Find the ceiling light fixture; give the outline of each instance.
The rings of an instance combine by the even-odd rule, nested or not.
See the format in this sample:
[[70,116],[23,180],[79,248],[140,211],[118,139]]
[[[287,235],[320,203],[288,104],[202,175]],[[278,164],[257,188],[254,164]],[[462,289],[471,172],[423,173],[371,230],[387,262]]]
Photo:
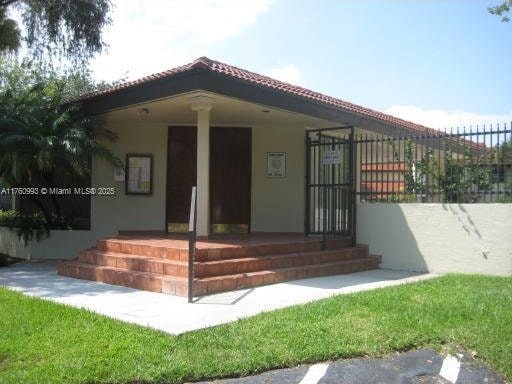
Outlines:
[[138,116],[145,116],[149,115],[149,109],[147,108],[142,108],[138,110],[137,113]]

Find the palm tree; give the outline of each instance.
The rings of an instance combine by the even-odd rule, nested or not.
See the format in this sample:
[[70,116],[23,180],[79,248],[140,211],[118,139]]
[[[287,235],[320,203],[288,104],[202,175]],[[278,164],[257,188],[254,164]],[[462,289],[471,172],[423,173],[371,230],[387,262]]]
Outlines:
[[[5,186],[16,187],[38,186],[43,187],[59,186],[62,180],[84,180],[90,177],[92,156],[99,156],[116,165],[120,165],[120,161],[102,142],[115,140],[116,136],[103,126],[100,118],[86,114],[79,104],[66,104],[65,99],[80,91],[87,84],[90,88],[90,82],[84,73],[60,75],[51,70],[24,64],[16,66],[11,63],[0,68],[0,74],[5,80],[0,85],[0,178]],[[44,216],[49,223],[62,222],[62,213],[60,201],[55,195],[42,196],[30,194],[26,196]]]

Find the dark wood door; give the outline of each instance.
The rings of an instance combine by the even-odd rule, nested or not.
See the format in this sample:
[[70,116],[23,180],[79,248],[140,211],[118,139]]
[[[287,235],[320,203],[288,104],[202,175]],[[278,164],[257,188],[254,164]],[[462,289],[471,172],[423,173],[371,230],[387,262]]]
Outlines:
[[196,185],[197,179],[197,127],[169,127],[168,134],[167,187],[167,199],[166,203],[167,211],[167,227],[169,232],[182,232],[188,229],[191,192],[191,188]]
[[212,232],[248,232],[250,221],[251,191],[251,128],[212,127],[210,133],[210,220]]

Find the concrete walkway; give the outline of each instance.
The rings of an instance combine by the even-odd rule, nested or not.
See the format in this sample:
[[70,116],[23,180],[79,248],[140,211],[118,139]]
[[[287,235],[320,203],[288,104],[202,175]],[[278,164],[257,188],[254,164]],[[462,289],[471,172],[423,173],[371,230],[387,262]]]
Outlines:
[[178,334],[211,326],[230,322],[262,312],[308,302],[338,294],[344,294],[429,279],[438,275],[386,270],[374,270],[343,275],[297,280],[283,283],[202,297],[192,304],[187,303],[185,298],[66,277],[59,276],[56,272],[56,263],[52,262],[18,263],[10,267],[0,269],[0,285],[23,293],[90,310],[116,319],[149,327],[173,334]]

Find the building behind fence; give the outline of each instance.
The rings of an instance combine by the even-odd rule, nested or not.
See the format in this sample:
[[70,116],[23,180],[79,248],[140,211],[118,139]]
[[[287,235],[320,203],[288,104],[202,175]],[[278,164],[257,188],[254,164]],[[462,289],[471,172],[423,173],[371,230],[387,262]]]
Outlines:
[[358,177],[359,187],[357,193],[361,202],[425,202],[458,203],[512,202],[512,123],[461,128],[395,137],[369,133],[357,134],[355,140],[358,157]]

